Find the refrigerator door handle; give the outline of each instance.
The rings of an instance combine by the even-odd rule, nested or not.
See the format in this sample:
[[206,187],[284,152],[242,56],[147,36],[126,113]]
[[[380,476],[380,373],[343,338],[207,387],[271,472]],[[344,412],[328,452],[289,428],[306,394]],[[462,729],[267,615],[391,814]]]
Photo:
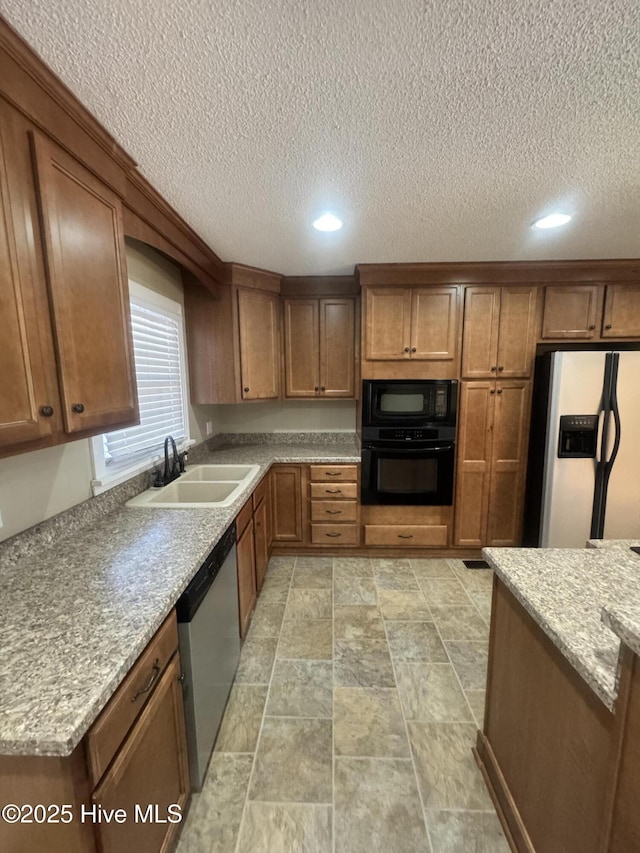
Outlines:
[[[610,415],[613,409],[612,402],[615,398],[615,384],[617,376],[617,361],[614,363],[614,353],[606,353],[603,389],[599,413],[604,413],[599,456],[596,466],[595,475],[595,483],[591,523],[590,538],[599,540],[603,537],[608,481],[613,460],[606,461],[610,421]],[[614,450],[617,455],[617,449],[614,444]],[[615,458],[612,452],[612,458]]]
[[607,480],[619,451],[621,440],[621,421],[617,397],[617,384],[618,364],[617,359],[614,365],[614,372],[611,393],[611,398],[610,402],[611,408],[611,412],[613,416],[615,429],[615,437],[610,458],[606,462],[607,474]]

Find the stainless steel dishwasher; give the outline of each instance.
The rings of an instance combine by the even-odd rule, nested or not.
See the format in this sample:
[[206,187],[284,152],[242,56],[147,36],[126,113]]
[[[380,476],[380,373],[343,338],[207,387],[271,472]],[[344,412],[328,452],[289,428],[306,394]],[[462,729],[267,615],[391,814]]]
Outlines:
[[240,651],[236,547],[236,528],[234,522],[223,535],[185,590],[176,605],[183,684],[187,738],[191,782],[193,790],[201,790],[204,778],[238,664]]

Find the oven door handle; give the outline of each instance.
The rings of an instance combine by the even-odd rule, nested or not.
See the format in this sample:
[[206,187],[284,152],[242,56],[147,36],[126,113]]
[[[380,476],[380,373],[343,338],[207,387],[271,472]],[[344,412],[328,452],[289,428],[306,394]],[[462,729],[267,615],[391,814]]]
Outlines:
[[369,446],[365,448],[371,451],[386,452],[396,454],[412,454],[412,455],[436,452],[442,452],[453,451],[454,447],[453,443],[445,446],[427,447],[399,448],[395,448],[376,446]]

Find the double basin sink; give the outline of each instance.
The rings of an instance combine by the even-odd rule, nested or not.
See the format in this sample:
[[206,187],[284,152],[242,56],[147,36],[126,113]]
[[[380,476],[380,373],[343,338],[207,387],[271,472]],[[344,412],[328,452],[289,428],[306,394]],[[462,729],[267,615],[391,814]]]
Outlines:
[[227,507],[233,503],[247,484],[259,470],[259,465],[237,465],[213,464],[205,465],[189,466],[184,474],[165,487],[149,489],[127,502],[127,507],[168,508]]

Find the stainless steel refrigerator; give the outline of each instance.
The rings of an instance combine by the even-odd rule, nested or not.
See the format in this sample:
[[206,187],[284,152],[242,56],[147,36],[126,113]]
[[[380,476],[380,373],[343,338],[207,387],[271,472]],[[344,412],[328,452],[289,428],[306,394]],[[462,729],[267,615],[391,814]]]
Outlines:
[[640,538],[640,350],[613,351],[602,350],[546,352],[536,359],[525,510],[524,545],[546,547],[583,547],[588,538]]

